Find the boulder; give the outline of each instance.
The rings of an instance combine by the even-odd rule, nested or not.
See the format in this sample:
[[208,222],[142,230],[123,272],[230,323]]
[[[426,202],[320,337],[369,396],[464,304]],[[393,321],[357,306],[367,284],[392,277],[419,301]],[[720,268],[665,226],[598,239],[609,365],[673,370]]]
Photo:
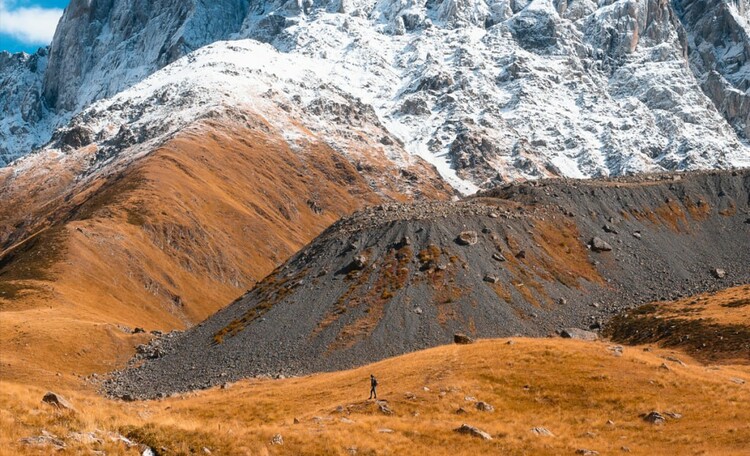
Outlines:
[[726,272],[724,269],[720,268],[717,268],[712,271],[712,273],[716,279],[721,279],[725,278],[727,273]]
[[480,401],[476,403],[476,408],[481,411],[488,412],[494,412],[494,408],[491,404],[481,401]]
[[378,410],[382,413],[386,415],[393,415],[393,410],[389,407],[387,402],[385,401],[380,400],[376,402],[378,407]]
[[281,434],[276,434],[272,437],[271,444],[274,445],[282,445],[284,444],[283,437]]
[[612,250],[612,246],[600,238],[595,236],[590,243],[591,249],[596,252],[604,252]]
[[462,333],[455,333],[454,336],[454,343],[457,344],[470,344],[475,343],[473,339],[467,335]]
[[463,231],[457,236],[456,242],[460,245],[464,245],[464,246],[477,244],[478,240],[478,234],[474,231]]
[[533,427],[531,430],[532,433],[538,436],[549,437],[554,437],[554,435],[551,431],[546,428],[542,427]]
[[596,333],[577,328],[565,328],[560,333],[560,337],[565,338],[576,339],[581,340],[594,341],[598,339],[598,335]]
[[460,427],[455,429],[454,431],[459,433],[464,434],[470,435],[474,437],[480,438],[484,440],[492,440],[490,434],[475,427],[467,424],[462,424]]
[[52,450],[59,451],[66,449],[66,443],[55,435],[43,430],[41,435],[37,436],[23,438],[19,440],[22,444],[30,446],[48,447]]
[[367,257],[364,255],[359,254],[355,256],[350,264],[348,269],[353,270],[360,270],[364,268],[367,264]]
[[665,423],[666,421],[665,417],[658,412],[657,411],[653,411],[643,416],[643,420],[649,423],[656,425],[660,425]]
[[60,395],[56,393],[52,392],[48,392],[42,397],[42,402],[49,404],[59,409],[70,410],[74,410],[73,406],[66,399]]
[[496,276],[492,275],[485,275],[483,279],[483,281],[491,283],[496,283],[500,282],[500,278]]

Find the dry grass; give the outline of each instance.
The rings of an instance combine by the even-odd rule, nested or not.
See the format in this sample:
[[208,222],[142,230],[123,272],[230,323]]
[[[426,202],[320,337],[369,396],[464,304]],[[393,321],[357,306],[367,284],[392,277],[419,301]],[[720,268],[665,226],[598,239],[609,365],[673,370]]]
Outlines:
[[[687,366],[669,362],[669,370],[660,367],[672,353],[658,349],[647,352],[640,347],[625,347],[623,356],[616,356],[607,344],[553,339],[515,339],[512,345],[503,340],[486,340],[470,346],[444,346],[391,359],[349,371],[276,381],[266,380],[241,381],[226,389],[215,389],[157,401],[130,403],[107,401],[88,391],[63,390],[79,412],[74,414],[60,413],[39,402],[44,389],[6,382],[0,383],[0,454],[34,453],[17,440],[47,430],[65,439],[70,455],[103,448],[109,454],[123,454],[128,451],[122,443],[81,444],[68,437],[71,432],[93,432],[101,438],[115,431],[152,446],[161,454],[192,454],[209,447],[213,454],[350,454],[348,449],[357,447],[357,454],[417,454],[427,451],[435,455],[478,454],[574,454],[579,447],[596,450],[603,454],[617,454],[624,445],[634,454],[744,454],[750,445],[750,387],[731,381],[739,377],[750,381],[750,368],[737,366],[705,367],[680,354]],[[382,415],[374,403],[365,401],[370,372],[380,379],[379,395],[388,402],[395,415]],[[644,422],[639,416],[652,410],[671,411],[684,415],[659,427]],[[492,434],[493,441],[484,441],[451,431],[463,423],[472,424]],[[496,408],[495,413],[479,412],[466,397],[488,402]],[[556,437],[538,437],[530,431],[535,426],[547,427]],[[285,445],[271,445],[271,438],[279,432]],[[460,407],[468,413],[455,414]]]
[[[0,287],[0,359],[10,368],[0,370],[0,379],[23,382],[40,374],[52,381],[57,370],[64,375],[102,373],[122,364],[140,341],[117,328],[123,326],[163,330],[180,329],[201,320],[237,297],[341,216],[385,198],[408,199],[393,182],[367,180],[348,160],[323,143],[309,143],[301,150],[293,149],[271,129],[211,120],[183,132],[144,157],[108,175],[76,183],[66,162],[50,160],[46,171],[0,175]],[[426,182],[423,190],[438,199],[448,194]],[[395,173],[378,168],[372,172],[390,176]]]
[[628,313],[616,316],[607,326],[606,333],[615,340],[631,343],[658,343],[664,346],[682,348],[701,360],[715,362],[750,364],[750,286],[746,285],[729,289],[714,293],[709,293],[666,303],[659,302],[648,304]]

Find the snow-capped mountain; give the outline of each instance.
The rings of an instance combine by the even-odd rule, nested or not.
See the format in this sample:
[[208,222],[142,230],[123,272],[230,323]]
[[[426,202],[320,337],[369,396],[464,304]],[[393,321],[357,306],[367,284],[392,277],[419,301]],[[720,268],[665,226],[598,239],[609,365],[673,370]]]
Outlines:
[[559,175],[585,177],[669,169],[750,166],[750,64],[750,0],[452,0],[208,1],[168,2],[73,0],[62,19],[50,49],[33,55],[0,55],[0,164],[42,148],[69,151],[95,142],[101,157],[115,157],[134,145],[166,138],[200,117],[219,114],[239,117],[246,108],[265,116],[268,122],[284,126],[288,142],[303,142],[306,135],[321,137],[356,161],[366,148],[380,148],[397,167],[422,158],[435,165],[443,177],[463,194],[503,180]]

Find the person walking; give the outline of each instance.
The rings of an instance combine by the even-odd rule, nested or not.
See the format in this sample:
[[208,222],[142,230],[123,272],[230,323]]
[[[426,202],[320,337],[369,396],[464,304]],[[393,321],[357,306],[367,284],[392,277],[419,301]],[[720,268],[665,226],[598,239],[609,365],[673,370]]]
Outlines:
[[371,386],[370,391],[370,395],[369,399],[377,398],[376,388],[378,383],[376,378],[371,373],[370,378],[370,382]]

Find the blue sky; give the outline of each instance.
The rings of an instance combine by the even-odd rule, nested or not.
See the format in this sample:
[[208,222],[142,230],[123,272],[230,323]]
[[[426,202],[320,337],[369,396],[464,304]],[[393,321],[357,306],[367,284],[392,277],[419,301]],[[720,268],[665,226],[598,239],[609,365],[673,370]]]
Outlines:
[[39,48],[50,43],[58,21],[69,0],[0,0],[0,50],[6,50],[12,52],[26,51],[30,53],[34,52]]

